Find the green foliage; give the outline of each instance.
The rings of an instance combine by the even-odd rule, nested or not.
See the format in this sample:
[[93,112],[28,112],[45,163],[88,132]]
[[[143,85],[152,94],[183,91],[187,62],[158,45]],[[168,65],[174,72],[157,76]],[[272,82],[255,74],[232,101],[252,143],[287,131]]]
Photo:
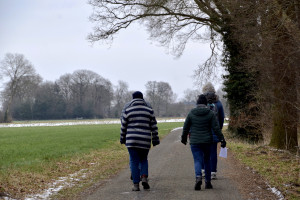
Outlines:
[[[13,114],[14,118],[19,119],[32,119],[33,117],[30,103],[28,102],[24,102],[24,103],[16,105],[14,109],[13,110]],[[14,113],[15,108],[19,112]]]
[[238,41],[234,40],[231,36],[231,32],[234,27],[225,27],[224,30],[224,55],[223,64],[228,72],[228,75],[223,75],[224,81],[224,91],[228,94],[226,95],[230,108],[230,118],[229,129],[232,133],[238,137],[245,139],[251,142],[256,142],[263,138],[262,136],[258,118],[259,114],[259,109],[257,105],[257,100],[255,96],[258,87],[257,84],[258,73],[248,71],[244,66],[243,68],[243,63],[246,58],[246,56],[242,54],[242,48]]

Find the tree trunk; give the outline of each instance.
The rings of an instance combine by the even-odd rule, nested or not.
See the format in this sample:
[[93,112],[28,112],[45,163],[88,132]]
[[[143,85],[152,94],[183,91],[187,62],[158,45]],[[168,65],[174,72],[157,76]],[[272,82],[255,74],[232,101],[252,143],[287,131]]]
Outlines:
[[272,136],[270,144],[272,146],[279,149],[285,149],[293,151],[296,150],[296,146],[298,146],[297,133],[297,123],[298,117],[297,110],[293,105],[289,103],[290,99],[286,99],[292,96],[291,94],[283,94],[283,91],[287,91],[292,90],[294,91],[292,99],[297,100],[297,94],[295,86],[295,82],[286,77],[286,83],[293,83],[291,84],[286,84],[282,85],[280,89],[276,90],[274,94],[276,98],[274,106],[273,121],[273,125]]
[[13,80],[10,87],[10,92],[12,93],[10,93],[8,102],[4,115],[4,121],[5,123],[9,123],[12,122],[12,118],[10,112],[10,108],[13,101],[14,97],[16,93],[16,87],[18,80]]
[[293,38],[285,31],[281,30],[279,36],[278,34],[278,39],[273,47],[273,55],[274,71],[273,69],[274,77],[274,83],[276,88],[274,90],[274,98],[273,121],[273,127],[271,140],[270,145],[276,148],[281,149],[286,149],[291,151],[295,151],[298,145],[297,130],[298,112],[295,105],[296,105],[298,97],[297,96],[297,75],[296,71],[298,63],[297,60],[299,60],[299,53],[290,53],[294,52],[295,44]]
[[2,122],[6,123],[10,123],[12,120],[10,113],[10,108],[12,103],[12,99],[14,98],[10,97],[5,111],[4,114],[4,121]]

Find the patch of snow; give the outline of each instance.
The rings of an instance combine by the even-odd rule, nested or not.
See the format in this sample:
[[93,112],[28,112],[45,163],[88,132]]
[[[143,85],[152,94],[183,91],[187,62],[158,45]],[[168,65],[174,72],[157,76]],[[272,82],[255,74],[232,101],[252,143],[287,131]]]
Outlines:
[[272,190],[270,191],[275,194],[278,198],[278,200],[284,200],[284,197],[281,192],[274,187],[271,187],[267,182],[268,188],[269,186],[268,190]]
[[120,121],[118,120],[112,120],[108,121],[86,121],[72,122],[68,122],[50,123],[37,123],[19,124],[12,124],[0,125],[0,128],[7,127],[30,127],[47,126],[63,126],[80,125],[89,125],[106,124],[120,124]]
[[183,122],[186,120],[183,118],[179,118],[181,119],[162,119],[157,121],[158,123],[169,122]]
[[10,197],[0,197],[1,198],[4,200],[17,200]]
[[286,187],[291,187],[291,184],[282,184]]
[[270,148],[270,150],[275,151],[282,152],[286,152],[286,150],[278,149]]
[[[43,200],[45,199],[49,199],[50,196],[56,194],[61,190],[66,187],[69,187],[75,184],[73,183],[76,182],[80,181],[80,177],[81,179],[87,176],[86,175],[85,171],[88,169],[83,169],[79,171],[73,174],[71,174],[66,177],[59,177],[58,180],[54,181],[53,183],[49,184],[49,188],[44,190],[41,194],[36,194],[27,196],[25,199],[26,200],[34,200],[39,199]],[[75,178],[73,177],[78,177],[79,175],[79,178]]]

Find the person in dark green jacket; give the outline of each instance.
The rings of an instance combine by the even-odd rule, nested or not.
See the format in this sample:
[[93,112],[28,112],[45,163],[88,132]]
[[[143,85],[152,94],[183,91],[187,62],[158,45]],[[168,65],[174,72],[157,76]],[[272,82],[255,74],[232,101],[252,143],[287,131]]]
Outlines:
[[207,98],[203,95],[199,95],[197,102],[197,107],[191,110],[186,118],[184,123],[183,132],[181,138],[181,142],[186,145],[187,141],[188,135],[190,135],[190,145],[194,160],[194,164],[196,179],[195,190],[201,190],[202,180],[201,165],[202,159],[204,159],[205,175],[205,189],[212,189],[211,178],[210,153],[211,146],[213,142],[213,137],[211,129],[216,135],[221,142],[221,147],[226,147],[226,143],[223,135],[220,129],[219,125],[213,112],[207,106]]

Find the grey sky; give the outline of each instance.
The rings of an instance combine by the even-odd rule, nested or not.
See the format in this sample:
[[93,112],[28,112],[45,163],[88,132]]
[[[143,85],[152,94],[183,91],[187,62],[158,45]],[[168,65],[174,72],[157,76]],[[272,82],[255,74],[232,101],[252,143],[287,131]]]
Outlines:
[[95,72],[107,79],[111,81],[113,85],[117,85],[118,80],[126,81],[129,85],[129,90],[140,90],[145,93],[145,85],[147,81],[164,81],[169,83],[179,98],[183,96],[183,91],[187,89],[196,89],[192,78],[193,72],[209,55],[210,50],[208,44],[199,44],[189,43],[182,57],[176,59],[170,54],[168,54],[166,48],[158,46],[155,42],[148,40],[148,36],[143,27],[135,26],[118,34],[111,46],[98,43],[91,45],[86,39],[87,35],[92,31],[93,24],[89,22],[88,18],[92,11],[91,6],[87,4],[85,0],[0,0],[0,59],[3,60],[5,53],[19,53],[24,55],[34,66],[38,74],[42,76],[44,80],[55,81],[62,75],[73,72],[79,69],[87,69]]

